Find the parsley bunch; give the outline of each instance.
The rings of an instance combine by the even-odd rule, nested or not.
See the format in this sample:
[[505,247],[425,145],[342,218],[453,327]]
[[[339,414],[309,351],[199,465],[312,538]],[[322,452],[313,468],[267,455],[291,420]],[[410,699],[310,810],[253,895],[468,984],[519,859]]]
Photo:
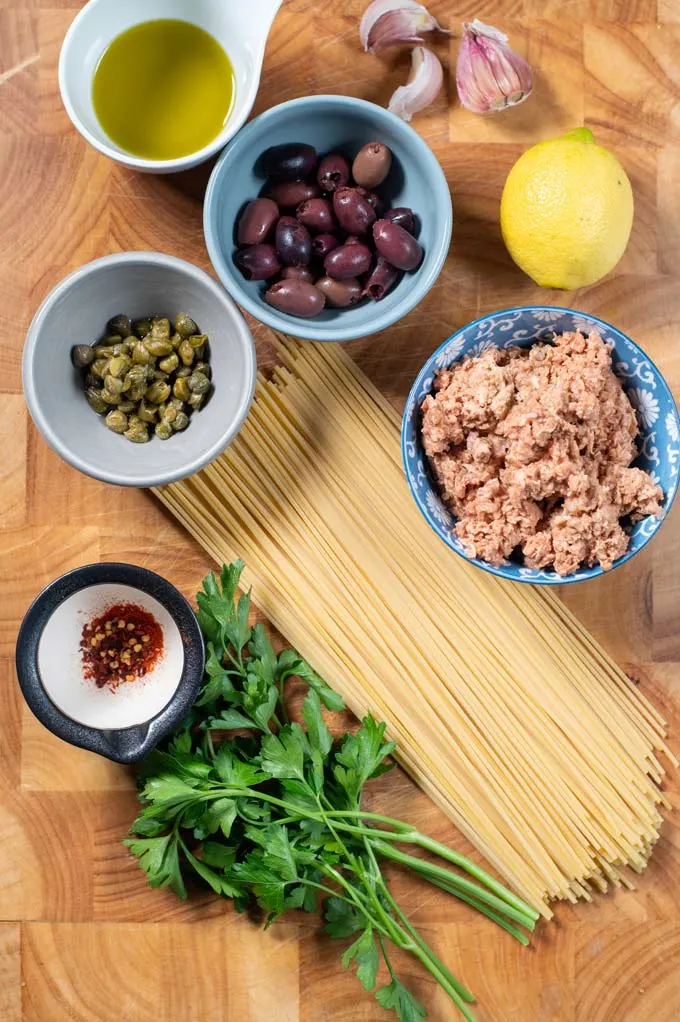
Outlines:
[[[391,768],[395,744],[385,740],[385,725],[366,715],[359,729],[334,743],[321,709],[342,710],[344,701],[291,649],[277,655],[260,624],[249,628],[250,593],[235,597],[244,564],[239,561],[223,568],[219,581],[211,572],[198,595],[198,618],[207,643],[206,679],[199,698],[179,731],[145,760],[140,768],[142,808],[126,842],[154,887],[168,887],[185,899],[185,876],[194,873],[242,912],[255,901],[267,915],[267,925],[290,908],[316,912],[321,904],[327,933],[335,939],[355,938],[340,957],[344,968],[355,966],[357,977],[367,991],[375,990],[382,958],[389,980],[374,992],[380,1006],[394,1011],[399,1022],[422,1022],[426,1011],[395,975],[388,951],[391,945],[411,952],[436,979],[469,1022],[474,1020],[468,1005],[474,1000],[423,939],[393,898],[381,869],[380,860],[393,860],[490,917],[525,945],[529,941],[522,928],[533,931],[538,914],[469,860],[403,822],[360,809],[364,784]],[[284,687],[293,675],[308,685],[302,711],[305,726],[288,720]],[[414,845],[432,854],[438,861],[413,856],[404,849]]]

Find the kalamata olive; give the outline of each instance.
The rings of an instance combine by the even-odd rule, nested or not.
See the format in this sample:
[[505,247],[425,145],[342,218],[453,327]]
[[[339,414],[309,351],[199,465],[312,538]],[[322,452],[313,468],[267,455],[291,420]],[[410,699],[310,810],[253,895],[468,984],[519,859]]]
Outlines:
[[358,236],[354,235],[349,235],[345,240],[344,244],[348,245],[365,244]]
[[312,250],[314,255],[322,259],[331,251],[338,247],[340,244],[339,240],[333,234],[319,234],[314,237],[312,241]]
[[295,214],[298,221],[315,233],[331,233],[336,227],[331,200],[324,198],[314,198],[305,201],[298,206]]
[[312,284],[300,279],[286,279],[278,282],[268,289],[264,296],[266,302],[281,312],[300,317],[309,318],[318,315],[323,309],[325,305],[325,295]]
[[381,198],[375,191],[371,191],[363,187],[357,187],[357,191],[362,195],[375,211],[378,218],[380,218],[384,209],[384,204]]
[[333,196],[333,206],[336,217],[341,225],[348,233],[360,235],[364,233],[376,219],[376,213],[372,207],[357,189],[345,187],[336,191]]
[[412,210],[406,207],[397,207],[389,210],[385,213],[384,218],[385,219],[400,226],[410,234],[415,236],[417,226],[415,216]]
[[300,279],[314,283],[314,275],[308,266],[285,266],[281,273],[282,279]]
[[324,157],[320,162],[317,174],[317,181],[320,187],[324,192],[331,193],[347,185],[350,179],[350,164],[342,154],[332,153]]
[[307,228],[293,217],[286,216],[280,218],[276,227],[275,238],[276,250],[282,264],[298,266],[307,265],[311,258],[311,238]]
[[373,257],[369,248],[360,242],[352,245],[345,244],[329,253],[324,260],[324,268],[327,275],[337,280],[344,280],[359,276],[369,271]]
[[239,221],[237,239],[239,245],[256,245],[264,242],[279,216],[279,208],[272,199],[261,197],[253,200],[248,204]]
[[388,175],[392,164],[392,154],[389,148],[380,142],[372,142],[364,145],[355,158],[352,165],[352,175],[357,185],[372,189],[382,184]]
[[269,148],[263,155],[263,165],[266,176],[271,181],[290,181],[301,180],[316,171],[317,165],[317,152],[312,146],[301,143],[286,143]]
[[335,279],[326,275],[316,282],[316,286],[325,296],[328,305],[339,308],[345,308],[358,303],[363,297],[363,287],[355,277],[342,280]]
[[281,269],[281,264],[274,246],[266,243],[240,249],[236,254],[235,260],[245,278],[249,280],[265,280],[278,274]]
[[373,226],[373,236],[378,253],[394,266],[403,270],[414,270],[421,262],[423,255],[422,247],[404,228],[385,219],[376,222]]
[[396,283],[400,275],[398,270],[391,264],[381,256],[378,256],[376,264],[366,283],[365,288],[363,293],[375,301],[381,301]]
[[320,196],[320,190],[317,184],[303,181],[295,181],[291,182],[281,182],[269,185],[265,194],[274,201],[282,209],[295,210],[303,201]]

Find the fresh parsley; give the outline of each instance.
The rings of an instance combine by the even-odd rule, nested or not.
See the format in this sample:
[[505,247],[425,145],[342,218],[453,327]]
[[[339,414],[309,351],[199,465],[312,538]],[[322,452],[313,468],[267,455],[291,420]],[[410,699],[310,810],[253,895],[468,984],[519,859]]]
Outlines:
[[[197,598],[199,622],[208,645],[204,683],[198,699],[181,728],[139,765],[141,811],[126,842],[153,887],[168,887],[182,898],[188,897],[185,882],[193,875],[243,911],[254,902],[265,912],[268,925],[287,910],[322,911],[328,936],[351,942],[340,958],[344,968],[354,968],[361,985],[401,1022],[423,1022],[427,1012],[395,975],[387,948],[391,945],[411,952],[432,975],[470,1022],[472,997],[433,952],[392,897],[379,861],[391,859],[487,915],[525,944],[538,916],[531,908],[470,861],[400,821],[361,810],[364,785],[391,768],[395,743],[385,739],[386,725],[366,715],[358,729],[334,743],[322,710],[341,711],[344,702],[293,649],[276,653],[262,625],[249,626],[250,592],[237,595],[244,564],[239,561],[207,576]],[[285,683],[294,676],[308,685],[299,721],[289,719]],[[411,856],[403,846],[414,845],[430,853],[435,859]],[[376,990],[382,958],[390,980]]]

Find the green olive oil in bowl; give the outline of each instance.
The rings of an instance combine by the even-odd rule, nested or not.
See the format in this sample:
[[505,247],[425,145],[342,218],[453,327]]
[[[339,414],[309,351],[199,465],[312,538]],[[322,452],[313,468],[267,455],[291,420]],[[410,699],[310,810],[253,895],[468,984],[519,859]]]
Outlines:
[[172,19],[158,19],[136,25],[116,37],[103,54],[95,71],[92,96],[95,112],[103,129],[115,144],[132,155],[152,160],[172,160],[198,152],[210,143],[222,130],[233,108],[235,83],[232,65],[222,46],[205,30],[189,22]]

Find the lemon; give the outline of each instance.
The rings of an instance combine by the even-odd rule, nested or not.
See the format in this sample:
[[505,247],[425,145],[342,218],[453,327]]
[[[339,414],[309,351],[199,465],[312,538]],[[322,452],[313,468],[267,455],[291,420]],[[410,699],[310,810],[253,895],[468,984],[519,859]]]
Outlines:
[[501,200],[501,225],[504,241],[514,261],[540,286],[573,290],[596,282],[616,265],[625,251],[631,231],[634,207],[631,184],[623,168],[611,152],[595,143],[592,132],[585,128],[578,128],[560,137],[537,144],[519,158],[508,175]]

